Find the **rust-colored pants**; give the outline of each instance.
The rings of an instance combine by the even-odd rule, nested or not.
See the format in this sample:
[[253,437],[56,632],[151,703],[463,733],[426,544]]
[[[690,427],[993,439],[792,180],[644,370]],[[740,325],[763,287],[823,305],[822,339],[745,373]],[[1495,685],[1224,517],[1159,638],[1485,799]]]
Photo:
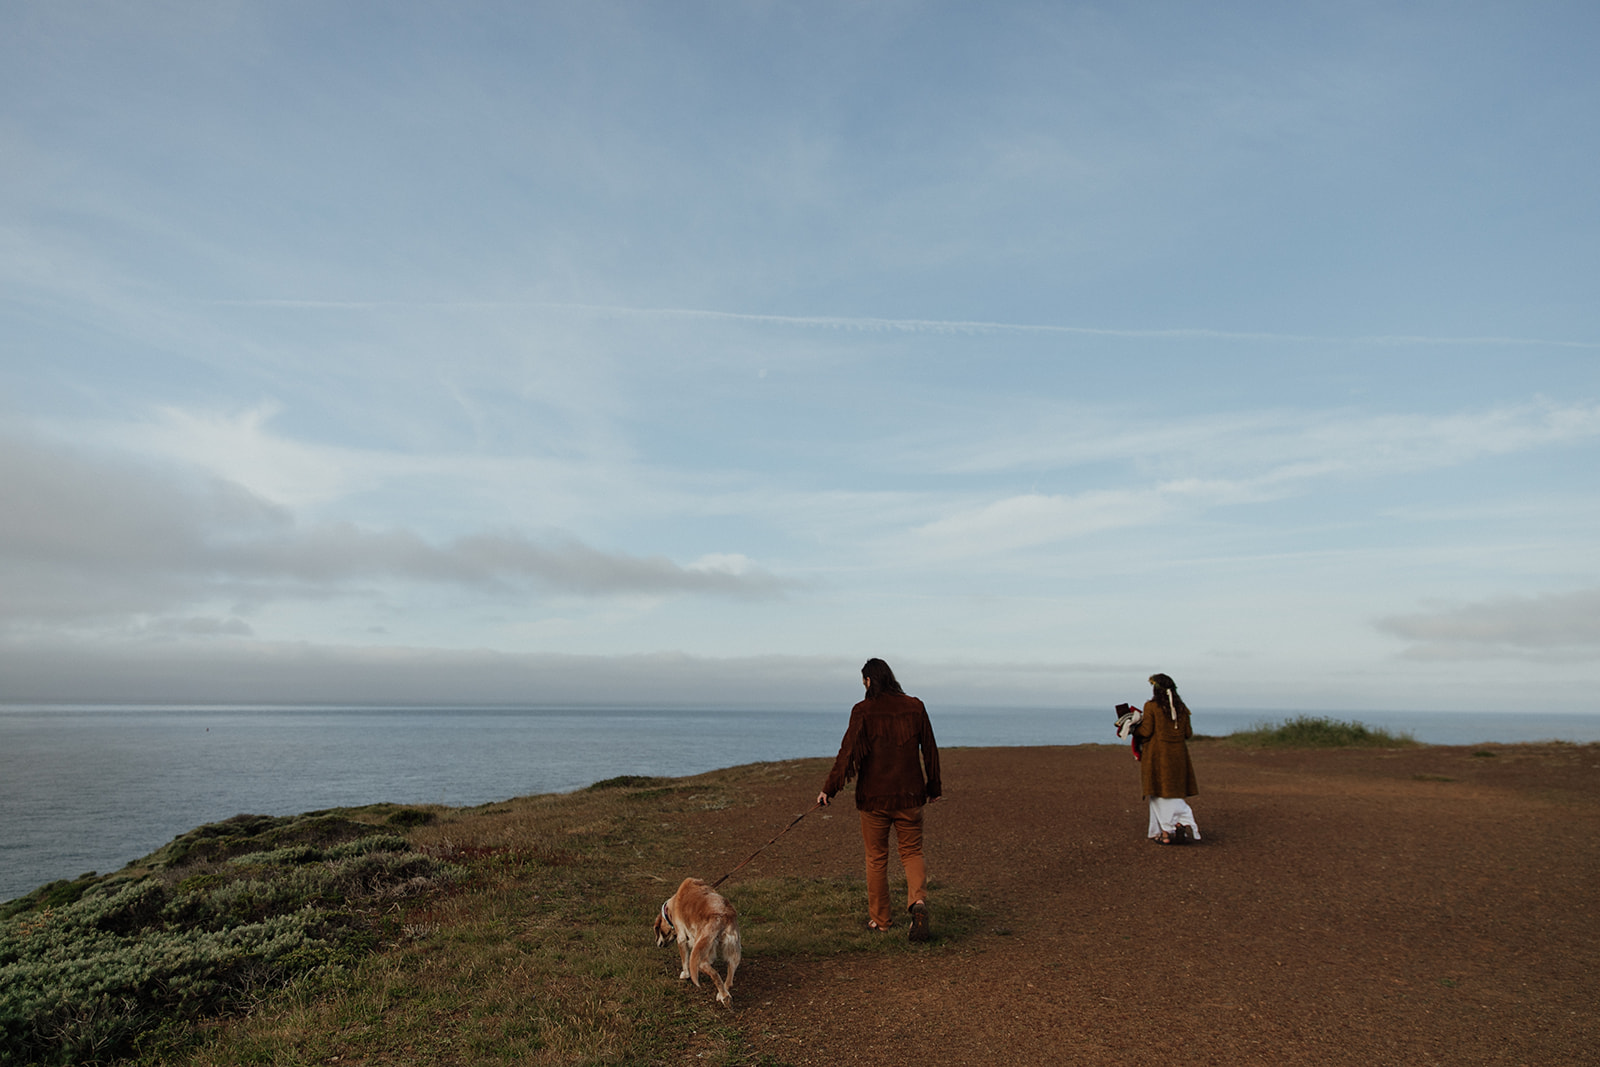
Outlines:
[[891,826],[896,832],[899,853],[907,878],[907,907],[925,899],[925,866],[922,851],[923,823],[923,808],[917,807],[889,812],[860,811],[862,832],[865,849],[865,864],[868,893],[869,918],[881,928],[888,928],[892,921],[889,899],[888,876],[888,843]]

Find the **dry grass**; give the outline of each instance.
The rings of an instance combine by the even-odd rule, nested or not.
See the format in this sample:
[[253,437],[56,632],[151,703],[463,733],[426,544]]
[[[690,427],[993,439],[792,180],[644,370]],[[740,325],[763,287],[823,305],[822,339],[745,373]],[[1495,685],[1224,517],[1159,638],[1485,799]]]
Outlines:
[[[643,1064],[681,1061],[685,1055],[707,1064],[770,1064],[749,1052],[733,1014],[677,982],[676,953],[657,948],[648,930],[649,916],[675,886],[659,874],[687,868],[684,816],[740,805],[740,781],[780,772],[783,765],[758,764],[680,780],[622,780],[573,794],[529,797],[473,809],[435,809],[436,821],[409,831],[413,845],[469,872],[452,893],[397,907],[392,940],[351,970],[300,983],[256,1006],[248,1016],[216,1025],[185,1062],[193,1064]],[[740,912],[746,950],[763,958],[909,950],[903,941],[870,937],[857,920],[864,891],[860,879],[772,879],[741,881],[730,895]],[[958,894],[946,891],[941,933],[957,936],[966,924]]]

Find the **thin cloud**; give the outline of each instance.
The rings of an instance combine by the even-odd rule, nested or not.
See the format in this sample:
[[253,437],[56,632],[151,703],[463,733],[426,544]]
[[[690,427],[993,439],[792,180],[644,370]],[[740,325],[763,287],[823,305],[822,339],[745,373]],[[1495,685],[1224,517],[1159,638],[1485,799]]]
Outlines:
[[[1112,529],[1160,524],[1181,513],[1293,497],[1329,480],[1358,480],[1461,465],[1483,457],[1576,443],[1600,436],[1600,405],[1558,406],[1538,404],[1443,416],[1321,417],[1191,421],[1158,428],[1151,437],[1161,445],[1157,452],[1141,434],[1089,442],[1082,463],[1120,459],[1193,468],[1201,474],[1155,481],[1143,487],[1059,494],[1025,493],[961,508],[915,528],[915,539],[935,558],[990,553],[1027,548]],[[1041,443],[1033,463],[1065,464],[1074,447]],[[1022,457],[1024,453],[1009,445],[979,461],[980,469]]]
[[1203,340],[1380,347],[1435,346],[1537,346],[1591,350],[1600,349],[1600,342],[1493,335],[1436,336],[1399,334],[1373,335],[1329,335],[1217,329],[1201,327],[1133,328],[969,320],[910,319],[861,316],[801,316],[694,308],[649,307],[546,301],[492,301],[426,300],[360,301],[278,298],[206,301],[210,305],[323,310],[377,310],[387,308],[428,308],[462,310],[538,309],[580,312],[607,316],[688,319],[814,329],[949,335],[1022,334],[1078,336],[1143,340]]
[[915,531],[916,540],[935,556],[1001,553],[1108,530],[1159,523],[1188,501],[1239,502],[1246,498],[1243,486],[1184,480],[1140,490],[1117,490],[1055,495],[1033,493],[1005,498],[975,509],[963,511],[923,525]]
[[1592,657],[1600,645],[1600,587],[1562,593],[1503,597],[1379,619],[1373,624],[1381,631],[1412,642],[1403,655],[1415,659],[1472,659],[1488,656],[1543,659],[1550,658]]
[[[987,473],[1011,469],[1043,469],[1122,461],[1149,463],[1180,456],[1186,464],[1235,469],[1272,465],[1282,469],[1342,471],[1351,475],[1446,466],[1487,455],[1505,454],[1536,447],[1577,443],[1600,436],[1600,403],[1557,404],[1543,401],[1447,414],[1367,415],[1353,412],[1285,410],[1192,417],[1172,417],[1130,428],[1127,419],[1072,407],[1041,407],[1025,415],[1009,412],[1005,423],[975,434],[983,443],[944,455],[938,443],[918,439],[901,447],[909,455],[953,473]],[[1039,429],[1017,432],[1018,422],[1035,424]]]

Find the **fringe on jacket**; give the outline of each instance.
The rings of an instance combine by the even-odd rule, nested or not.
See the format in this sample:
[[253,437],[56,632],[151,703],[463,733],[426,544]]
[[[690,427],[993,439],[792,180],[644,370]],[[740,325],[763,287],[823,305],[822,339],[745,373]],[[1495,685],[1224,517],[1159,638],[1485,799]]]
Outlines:
[[850,723],[822,791],[833,797],[853,778],[856,782],[856,807],[868,811],[890,811],[921,807],[930,798],[942,795],[937,746],[923,701],[903,694],[888,694],[862,701],[852,708]]

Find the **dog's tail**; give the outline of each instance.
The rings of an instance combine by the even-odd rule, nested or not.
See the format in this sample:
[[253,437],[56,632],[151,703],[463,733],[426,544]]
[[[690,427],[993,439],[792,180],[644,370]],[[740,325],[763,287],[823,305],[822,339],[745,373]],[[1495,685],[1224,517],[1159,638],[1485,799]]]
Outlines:
[[731,991],[735,975],[742,958],[740,936],[737,926],[731,926],[725,930],[721,945],[721,954],[726,970],[725,988],[728,992],[729,999],[726,1003],[731,1007]]

